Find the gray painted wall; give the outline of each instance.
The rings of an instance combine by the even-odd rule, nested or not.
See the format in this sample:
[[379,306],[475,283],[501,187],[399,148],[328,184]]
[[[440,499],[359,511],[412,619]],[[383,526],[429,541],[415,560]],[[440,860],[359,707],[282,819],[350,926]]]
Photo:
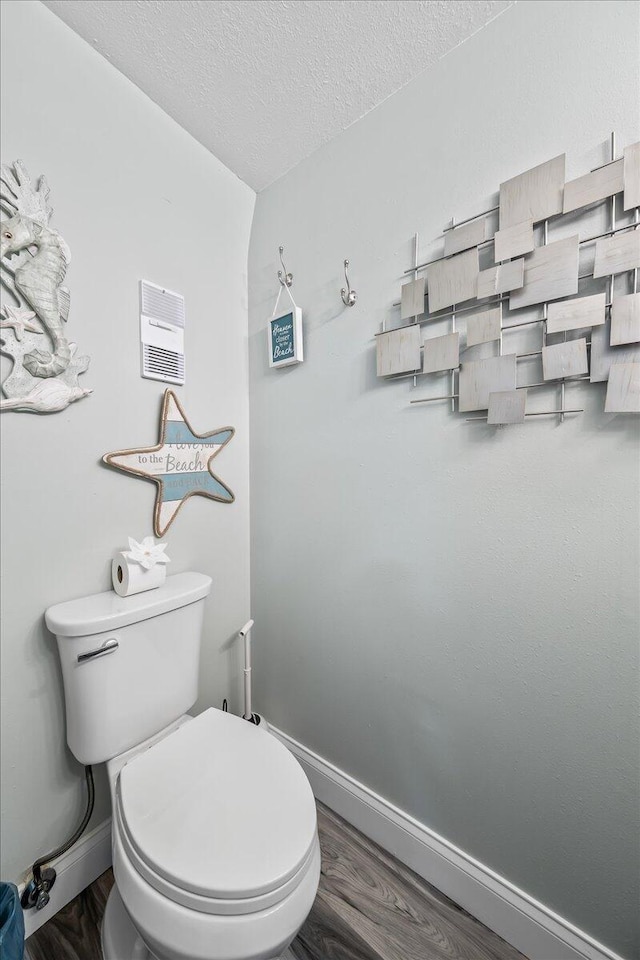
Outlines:
[[[567,388],[567,397],[586,411],[561,425],[546,417],[494,432],[451,415],[447,403],[409,407],[410,398],[429,391],[376,380],[373,334],[395,317],[402,271],[411,264],[413,232],[420,231],[425,259],[440,249],[432,243],[452,215],[462,218],[492,205],[500,181],[567,150],[569,178],[604,162],[609,131],[617,130],[621,146],[638,140],[639,26],[636,2],[522,2],[258,196],[250,249],[252,564],[256,705],[277,725],[626,957],[637,956],[638,850],[638,422],[603,415],[604,386]],[[288,370],[268,370],[265,327],[273,305],[279,243],[295,276],[293,291],[305,314],[305,364]],[[339,297],[342,258],[350,257],[358,305],[345,311]],[[532,395],[532,403],[550,409],[558,396],[554,388]],[[540,348],[534,332],[511,341],[519,352]],[[531,382],[539,376],[535,362],[527,372]]]
[[[162,385],[139,378],[138,279],[143,277],[184,293],[187,307],[187,385],[178,392],[196,431],[232,424],[238,433],[217,461],[220,474],[236,494],[236,504],[226,506],[195,498],[186,504],[167,536],[172,572],[196,568],[214,577],[206,614],[199,708],[215,703],[236,686],[235,650],[226,643],[249,616],[248,400],[246,257],[255,194],[40,3],[8,0],[2,4],[2,160],[24,159],[32,175],[45,173],[52,189],[55,222],[72,249],[72,264],[67,278],[72,294],[70,333],[93,360],[84,381],[96,391],[90,398],[47,418],[11,413],[2,415],[3,514],[2,519],[2,878],[13,879],[75,827],[84,805],[82,770],[66,748],[62,689],[54,638],[44,629],[43,611],[53,603],[110,588],[110,555],[127,544],[126,537],[150,535],[155,486],[117,473],[99,465],[103,452],[156,442]],[[95,824],[108,814],[108,796],[100,769]]]

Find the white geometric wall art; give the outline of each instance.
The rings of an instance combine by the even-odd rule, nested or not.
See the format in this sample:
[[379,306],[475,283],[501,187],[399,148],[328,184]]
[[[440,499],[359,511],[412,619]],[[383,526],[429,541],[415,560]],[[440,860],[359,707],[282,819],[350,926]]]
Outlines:
[[626,212],[640,206],[640,141],[625,148],[623,161],[624,169],[624,188],[623,207]]
[[600,294],[566,300],[549,304],[547,312],[547,333],[550,334],[601,325],[605,323],[606,301],[605,293]]
[[602,238],[596,241],[593,274],[594,278],[603,277],[628,271],[640,267],[640,231],[634,229],[626,232],[616,234],[609,237]]
[[490,237],[489,222],[485,217],[484,219],[473,220],[469,223],[458,228],[449,230],[445,233],[444,248],[444,256],[447,257],[479,245],[486,241]]
[[523,288],[510,295],[510,309],[516,309],[576,294],[578,290],[579,246],[578,234],[537,248],[525,258]]
[[603,382],[608,380],[611,366],[615,364],[640,362],[640,344],[632,344],[617,346],[610,346],[611,332],[611,321],[607,319],[605,324],[593,329],[591,336],[590,365],[590,383]]
[[547,381],[582,375],[588,373],[587,347],[585,338],[578,339],[542,347],[543,380]]
[[425,294],[426,282],[423,276],[404,284],[401,288],[401,319],[406,320],[423,314],[425,309]]
[[500,425],[520,423],[524,422],[525,414],[527,393],[525,389],[489,393],[488,415],[487,422],[493,425]]
[[[443,390],[441,379],[430,395],[411,400],[411,404],[448,400],[453,412],[486,411],[492,394],[514,394],[493,398],[491,421],[522,418],[522,391],[555,382],[559,388],[552,409],[525,413],[523,417],[556,416],[583,412],[566,399],[565,381],[571,394],[585,390],[581,383],[608,381],[611,367],[640,362],[639,280],[640,276],[640,144],[626,149],[622,160],[611,135],[611,160],[565,185],[562,155],[502,184],[500,204],[444,229],[445,256],[421,263],[415,234],[413,265],[404,272],[414,278],[427,273],[426,310],[415,325],[449,322],[451,333],[442,338],[428,337],[423,365],[397,375],[402,378],[412,376],[414,388],[419,377],[437,374],[446,366],[451,380]],[[633,408],[629,396],[638,371],[628,370],[630,387],[618,390],[621,371],[616,371],[608,407]],[[521,340],[524,352],[518,356],[507,347],[517,344],[516,328],[537,328],[543,339],[543,349],[533,350]],[[458,331],[464,344],[480,358],[496,352],[499,356],[471,361],[464,358],[457,369],[453,351],[444,357],[445,344],[458,342]],[[536,371],[521,387],[515,382],[518,370],[531,367],[515,360],[536,360],[543,365],[543,375]],[[499,211],[501,228],[491,236]],[[468,418],[473,422],[488,421],[488,415]],[[627,213],[621,211],[623,190],[626,196]],[[470,308],[474,281],[476,305]],[[506,337],[508,360],[502,357]],[[560,343],[547,342],[547,337],[564,340]],[[471,239],[477,241],[476,247],[466,248]]]
[[611,365],[605,403],[605,413],[640,413],[640,363],[618,363]]
[[516,223],[497,232],[494,237],[494,257],[496,262],[504,261],[532,251],[534,246],[533,220],[530,218],[519,223]]
[[624,182],[623,165],[625,161],[621,159],[593,171],[565,184],[564,195],[563,212],[567,213],[617,194],[623,190]]
[[420,366],[421,332],[419,324],[414,324],[407,327],[380,334],[376,337],[377,353],[377,376],[384,377],[418,370]]
[[50,192],[45,177],[32,181],[23,162],[19,160],[10,165],[3,165],[0,172],[0,206],[10,217],[1,224],[0,261],[0,281],[11,299],[2,303],[0,310],[0,351],[12,360],[13,367],[1,386],[5,397],[0,400],[0,410],[37,413],[54,413],[65,409],[72,403],[88,396],[93,391],[79,386],[79,376],[88,369],[90,357],[77,355],[77,345],[68,339],[67,332],[71,295],[64,283],[71,256],[65,240],[51,224],[53,211],[49,203]]
[[477,247],[447,259],[442,259],[429,264],[426,269],[429,313],[431,313],[476,297],[479,268],[478,252]]
[[477,298],[481,299],[494,296],[521,288],[524,283],[524,267],[526,261],[522,258],[504,263],[479,272]]
[[466,324],[467,334],[466,339],[467,347],[475,346],[481,343],[490,342],[500,339],[501,333],[501,313],[500,308],[492,308],[482,312],[466,316]]
[[500,184],[500,231],[531,218],[535,224],[562,212],[565,177],[565,155],[563,154],[537,166]]
[[511,355],[494,357],[476,361],[464,361],[461,365],[459,379],[459,412],[465,412],[488,409],[490,393],[516,390],[516,354]]
[[616,297],[613,301],[611,309],[611,331],[610,344],[614,346],[640,342],[640,292],[628,295]]
[[449,370],[459,367],[459,333],[456,332],[442,336],[425,339],[423,345],[423,373],[432,373]]

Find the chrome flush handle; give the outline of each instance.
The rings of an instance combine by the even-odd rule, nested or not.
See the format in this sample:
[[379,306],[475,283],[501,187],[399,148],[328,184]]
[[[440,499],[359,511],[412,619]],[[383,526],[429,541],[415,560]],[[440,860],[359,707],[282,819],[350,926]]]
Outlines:
[[119,642],[116,638],[111,638],[103,644],[100,648],[81,654],[77,655],[77,662],[82,663],[115,652],[119,646]]

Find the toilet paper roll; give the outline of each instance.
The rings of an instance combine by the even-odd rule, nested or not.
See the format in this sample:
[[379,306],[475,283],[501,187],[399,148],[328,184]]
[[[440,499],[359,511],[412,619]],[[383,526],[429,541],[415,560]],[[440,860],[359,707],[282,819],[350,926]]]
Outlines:
[[117,553],[112,562],[112,578],[113,588],[118,595],[124,597],[160,587],[164,583],[166,576],[166,567],[162,564],[157,564],[147,570],[137,563],[129,561],[125,553]]

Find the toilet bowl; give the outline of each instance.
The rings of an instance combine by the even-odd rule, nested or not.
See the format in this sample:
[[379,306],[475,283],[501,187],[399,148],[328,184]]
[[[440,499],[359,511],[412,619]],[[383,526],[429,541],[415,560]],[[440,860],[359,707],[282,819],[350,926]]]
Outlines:
[[295,758],[275,738],[234,716],[212,708],[140,748],[108,764],[114,802],[112,837],[113,865],[116,882],[104,920],[103,939],[104,960],[270,960],[279,956],[294,938],[310,909],[317,891],[320,863],[314,800],[307,780]]
[[106,762],[112,801],[112,849],[115,884],[109,897],[102,928],[103,960],[276,960],[294,939],[313,904],[319,880],[320,861],[315,802],[305,772],[284,745],[264,729],[213,707],[192,718],[186,712],[195,702],[203,603],[212,581],[198,574],[179,574],[149,594],[123,598],[107,593],[49,608],[46,623],[57,636],[65,689],[68,744],[82,763]]

